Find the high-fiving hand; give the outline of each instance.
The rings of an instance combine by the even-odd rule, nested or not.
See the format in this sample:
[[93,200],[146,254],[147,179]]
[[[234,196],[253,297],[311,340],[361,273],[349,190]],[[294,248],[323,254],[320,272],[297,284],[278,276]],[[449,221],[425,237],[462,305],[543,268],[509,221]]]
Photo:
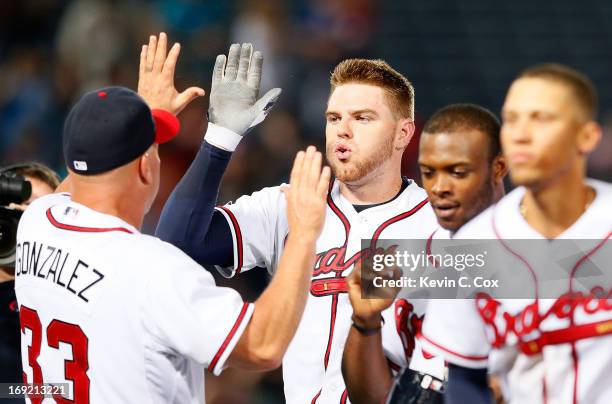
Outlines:
[[321,233],[326,215],[326,199],[331,173],[329,167],[322,167],[322,154],[313,146],[309,146],[307,150],[298,152],[296,156],[290,177],[290,186],[281,189],[287,199],[287,215],[289,227],[289,233],[302,237],[316,240]]
[[241,44],[232,44],[227,57],[223,55],[218,55],[214,67],[210,97],[209,116],[209,121],[215,124],[230,130],[240,135],[244,135],[253,127],[264,120],[267,114],[278,98],[281,92],[280,88],[271,89],[265,95],[258,99],[262,73],[263,57],[259,51],[254,52],[251,43]]
[[174,77],[177,61],[180,51],[180,43],[175,43],[167,53],[167,35],[161,32],[158,39],[154,34],[150,36],[148,45],[143,45],[141,49],[138,88],[138,93],[148,104],[151,109],[162,109],[177,115],[192,101],[196,98],[204,95],[205,91],[198,87],[191,87],[180,93],[176,90],[174,83]]

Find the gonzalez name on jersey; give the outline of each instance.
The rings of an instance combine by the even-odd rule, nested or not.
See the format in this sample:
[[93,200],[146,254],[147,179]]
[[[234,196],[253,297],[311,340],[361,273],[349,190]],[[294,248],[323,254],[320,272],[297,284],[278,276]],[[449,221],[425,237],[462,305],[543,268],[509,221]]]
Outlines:
[[[21,218],[17,238],[16,291],[20,313],[24,378],[26,383],[69,383],[68,399],[83,403],[155,402],[180,403],[200,403],[204,401],[204,368],[218,376],[252,315],[254,305],[245,303],[233,289],[216,287],[212,276],[177,248],[154,237],[141,234],[137,229],[117,217],[100,213],[72,201],[68,194],[54,194],[39,199],[32,203]],[[31,397],[32,403],[55,402],[52,398]]]

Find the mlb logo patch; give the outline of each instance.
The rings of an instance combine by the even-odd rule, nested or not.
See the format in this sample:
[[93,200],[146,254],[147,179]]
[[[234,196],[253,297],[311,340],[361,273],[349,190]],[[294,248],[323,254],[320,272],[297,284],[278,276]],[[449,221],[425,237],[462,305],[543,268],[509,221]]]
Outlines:
[[73,165],[75,170],[84,171],[88,170],[87,169],[87,163],[84,161],[73,161]]

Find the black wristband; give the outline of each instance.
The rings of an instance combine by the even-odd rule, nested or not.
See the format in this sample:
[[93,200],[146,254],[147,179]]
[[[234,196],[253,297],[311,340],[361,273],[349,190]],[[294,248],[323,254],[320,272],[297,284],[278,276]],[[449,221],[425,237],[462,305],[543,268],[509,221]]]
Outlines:
[[377,333],[382,329],[382,319],[381,321],[381,325],[377,327],[373,328],[366,328],[357,324],[355,320],[354,314],[351,319],[352,319],[352,326],[360,333],[367,336],[376,334]]

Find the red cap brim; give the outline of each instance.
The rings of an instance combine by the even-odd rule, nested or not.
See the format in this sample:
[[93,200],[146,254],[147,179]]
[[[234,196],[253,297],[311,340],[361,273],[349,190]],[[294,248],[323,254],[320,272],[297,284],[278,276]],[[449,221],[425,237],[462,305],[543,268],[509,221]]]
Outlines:
[[176,136],[177,136],[180,130],[180,122],[175,115],[165,110],[157,109],[152,109],[152,115],[155,121],[156,129],[155,143],[160,144],[167,142],[171,140]]

